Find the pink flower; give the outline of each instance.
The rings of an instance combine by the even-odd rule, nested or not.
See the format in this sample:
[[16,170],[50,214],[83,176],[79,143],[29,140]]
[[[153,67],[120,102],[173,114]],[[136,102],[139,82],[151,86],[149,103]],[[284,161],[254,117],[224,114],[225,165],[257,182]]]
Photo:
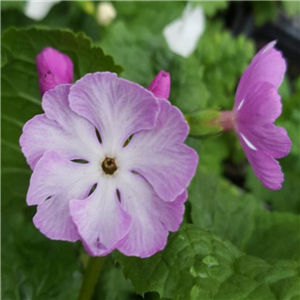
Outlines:
[[40,91],[42,95],[47,91],[57,86],[58,84],[71,83],[73,82],[73,64],[71,59],[66,55],[60,52],[53,48],[48,47],[43,49],[41,53],[37,55],[36,59],[38,75],[39,75],[39,83]]
[[265,187],[274,190],[281,188],[284,177],[279,164],[275,159],[281,158],[285,156],[289,153],[291,146],[291,142],[285,129],[277,126],[272,123],[280,116],[282,109],[281,98],[277,90],[283,79],[286,68],[285,61],[280,52],[274,49],[276,42],[274,41],[268,44],[257,53],[248,67],[242,76],[237,89],[234,107],[232,112],[223,112],[221,115],[221,123],[226,130],[234,128],[245,152],[246,156],[252,167],[255,174]]
[[198,159],[196,152],[184,144],[189,128],[181,112],[167,101],[155,98],[153,94],[139,85],[120,78],[109,72],[87,74],[72,86],[68,84],[60,85],[44,94],[42,105],[45,112],[28,121],[24,127],[20,142],[24,154],[33,171],[27,196],[27,205],[38,205],[33,221],[35,225],[43,234],[52,239],[72,241],[81,240],[89,253],[94,256],[102,256],[116,249],[127,255],[147,257],[163,249],[167,240],[168,232],[177,230],[183,218],[184,204],[187,198],[187,188],[196,170]]
[[160,71],[148,87],[148,90],[152,91],[153,94],[158,98],[169,100],[170,88],[171,82],[169,73],[168,73],[164,71]]

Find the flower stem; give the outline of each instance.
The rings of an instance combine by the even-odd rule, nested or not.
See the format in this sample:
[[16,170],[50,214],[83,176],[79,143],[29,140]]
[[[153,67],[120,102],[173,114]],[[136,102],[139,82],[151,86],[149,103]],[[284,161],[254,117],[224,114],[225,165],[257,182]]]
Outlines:
[[88,263],[84,276],[78,300],[90,300],[93,295],[95,288],[97,282],[103,265],[105,260],[105,257],[90,257]]

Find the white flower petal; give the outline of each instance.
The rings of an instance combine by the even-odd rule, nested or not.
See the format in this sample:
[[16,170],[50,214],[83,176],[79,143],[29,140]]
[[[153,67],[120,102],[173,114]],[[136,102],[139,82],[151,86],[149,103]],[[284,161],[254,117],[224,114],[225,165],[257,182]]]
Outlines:
[[196,48],[199,39],[203,33],[205,28],[205,16],[202,9],[199,5],[194,7],[189,2],[186,6],[181,18],[177,19],[166,26],[163,31],[163,34],[171,51],[184,57],[188,57],[193,53]]
[[28,17],[35,20],[42,20],[48,13],[51,9],[56,3],[60,2],[60,0],[53,0],[49,1],[45,0],[41,1],[35,0],[30,0],[28,1],[27,2],[24,10],[24,14]]

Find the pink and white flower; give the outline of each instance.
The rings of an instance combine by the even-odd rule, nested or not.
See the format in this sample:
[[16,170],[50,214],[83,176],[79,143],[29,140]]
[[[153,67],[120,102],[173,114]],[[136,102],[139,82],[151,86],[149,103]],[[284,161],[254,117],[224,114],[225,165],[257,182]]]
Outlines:
[[198,161],[197,153],[184,144],[189,128],[181,112],[167,101],[157,98],[155,94],[135,83],[119,78],[114,73],[105,72],[86,75],[73,85],[67,84],[60,85],[44,94],[42,104],[45,113],[28,121],[24,127],[20,142],[24,154],[33,171],[27,196],[27,205],[37,205],[37,212],[33,220],[34,224],[43,234],[52,239],[71,241],[81,240],[89,253],[94,256],[102,256],[116,249],[127,255],[147,257],[163,249],[167,240],[168,232],[177,230],[183,218],[184,204],[187,198],[187,188],[195,172]]
[[265,187],[274,190],[280,189],[284,178],[280,165],[276,160],[285,156],[290,152],[291,142],[285,129],[272,124],[281,114],[282,109],[281,98],[277,90],[283,79],[286,69],[286,63],[280,51],[274,49],[275,41],[268,44],[257,53],[250,64],[241,77],[236,94],[234,107],[232,112],[221,112],[220,122],[224,130],[235,129],[247,158],[251,165],[255,174]]
[[37,69],[39,77],[39,83],[40,91],[42,95],[47,91],[55,87],[60,84],[69,83],[73,83],[73,63],[69,56],[62,53],[51,47],[48,47],[43,49],[41,53],[37,55],[36,61],[37,65]]

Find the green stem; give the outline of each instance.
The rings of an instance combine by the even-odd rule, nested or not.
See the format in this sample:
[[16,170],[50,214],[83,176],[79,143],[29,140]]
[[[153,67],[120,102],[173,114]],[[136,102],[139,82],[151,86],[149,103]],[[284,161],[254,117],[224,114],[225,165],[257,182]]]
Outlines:
[[88,263],[84,276],[78,300],[90,300],[93,295],[95,287],[97,282],[103,265],[105,260],[105,257],[90,257]]

